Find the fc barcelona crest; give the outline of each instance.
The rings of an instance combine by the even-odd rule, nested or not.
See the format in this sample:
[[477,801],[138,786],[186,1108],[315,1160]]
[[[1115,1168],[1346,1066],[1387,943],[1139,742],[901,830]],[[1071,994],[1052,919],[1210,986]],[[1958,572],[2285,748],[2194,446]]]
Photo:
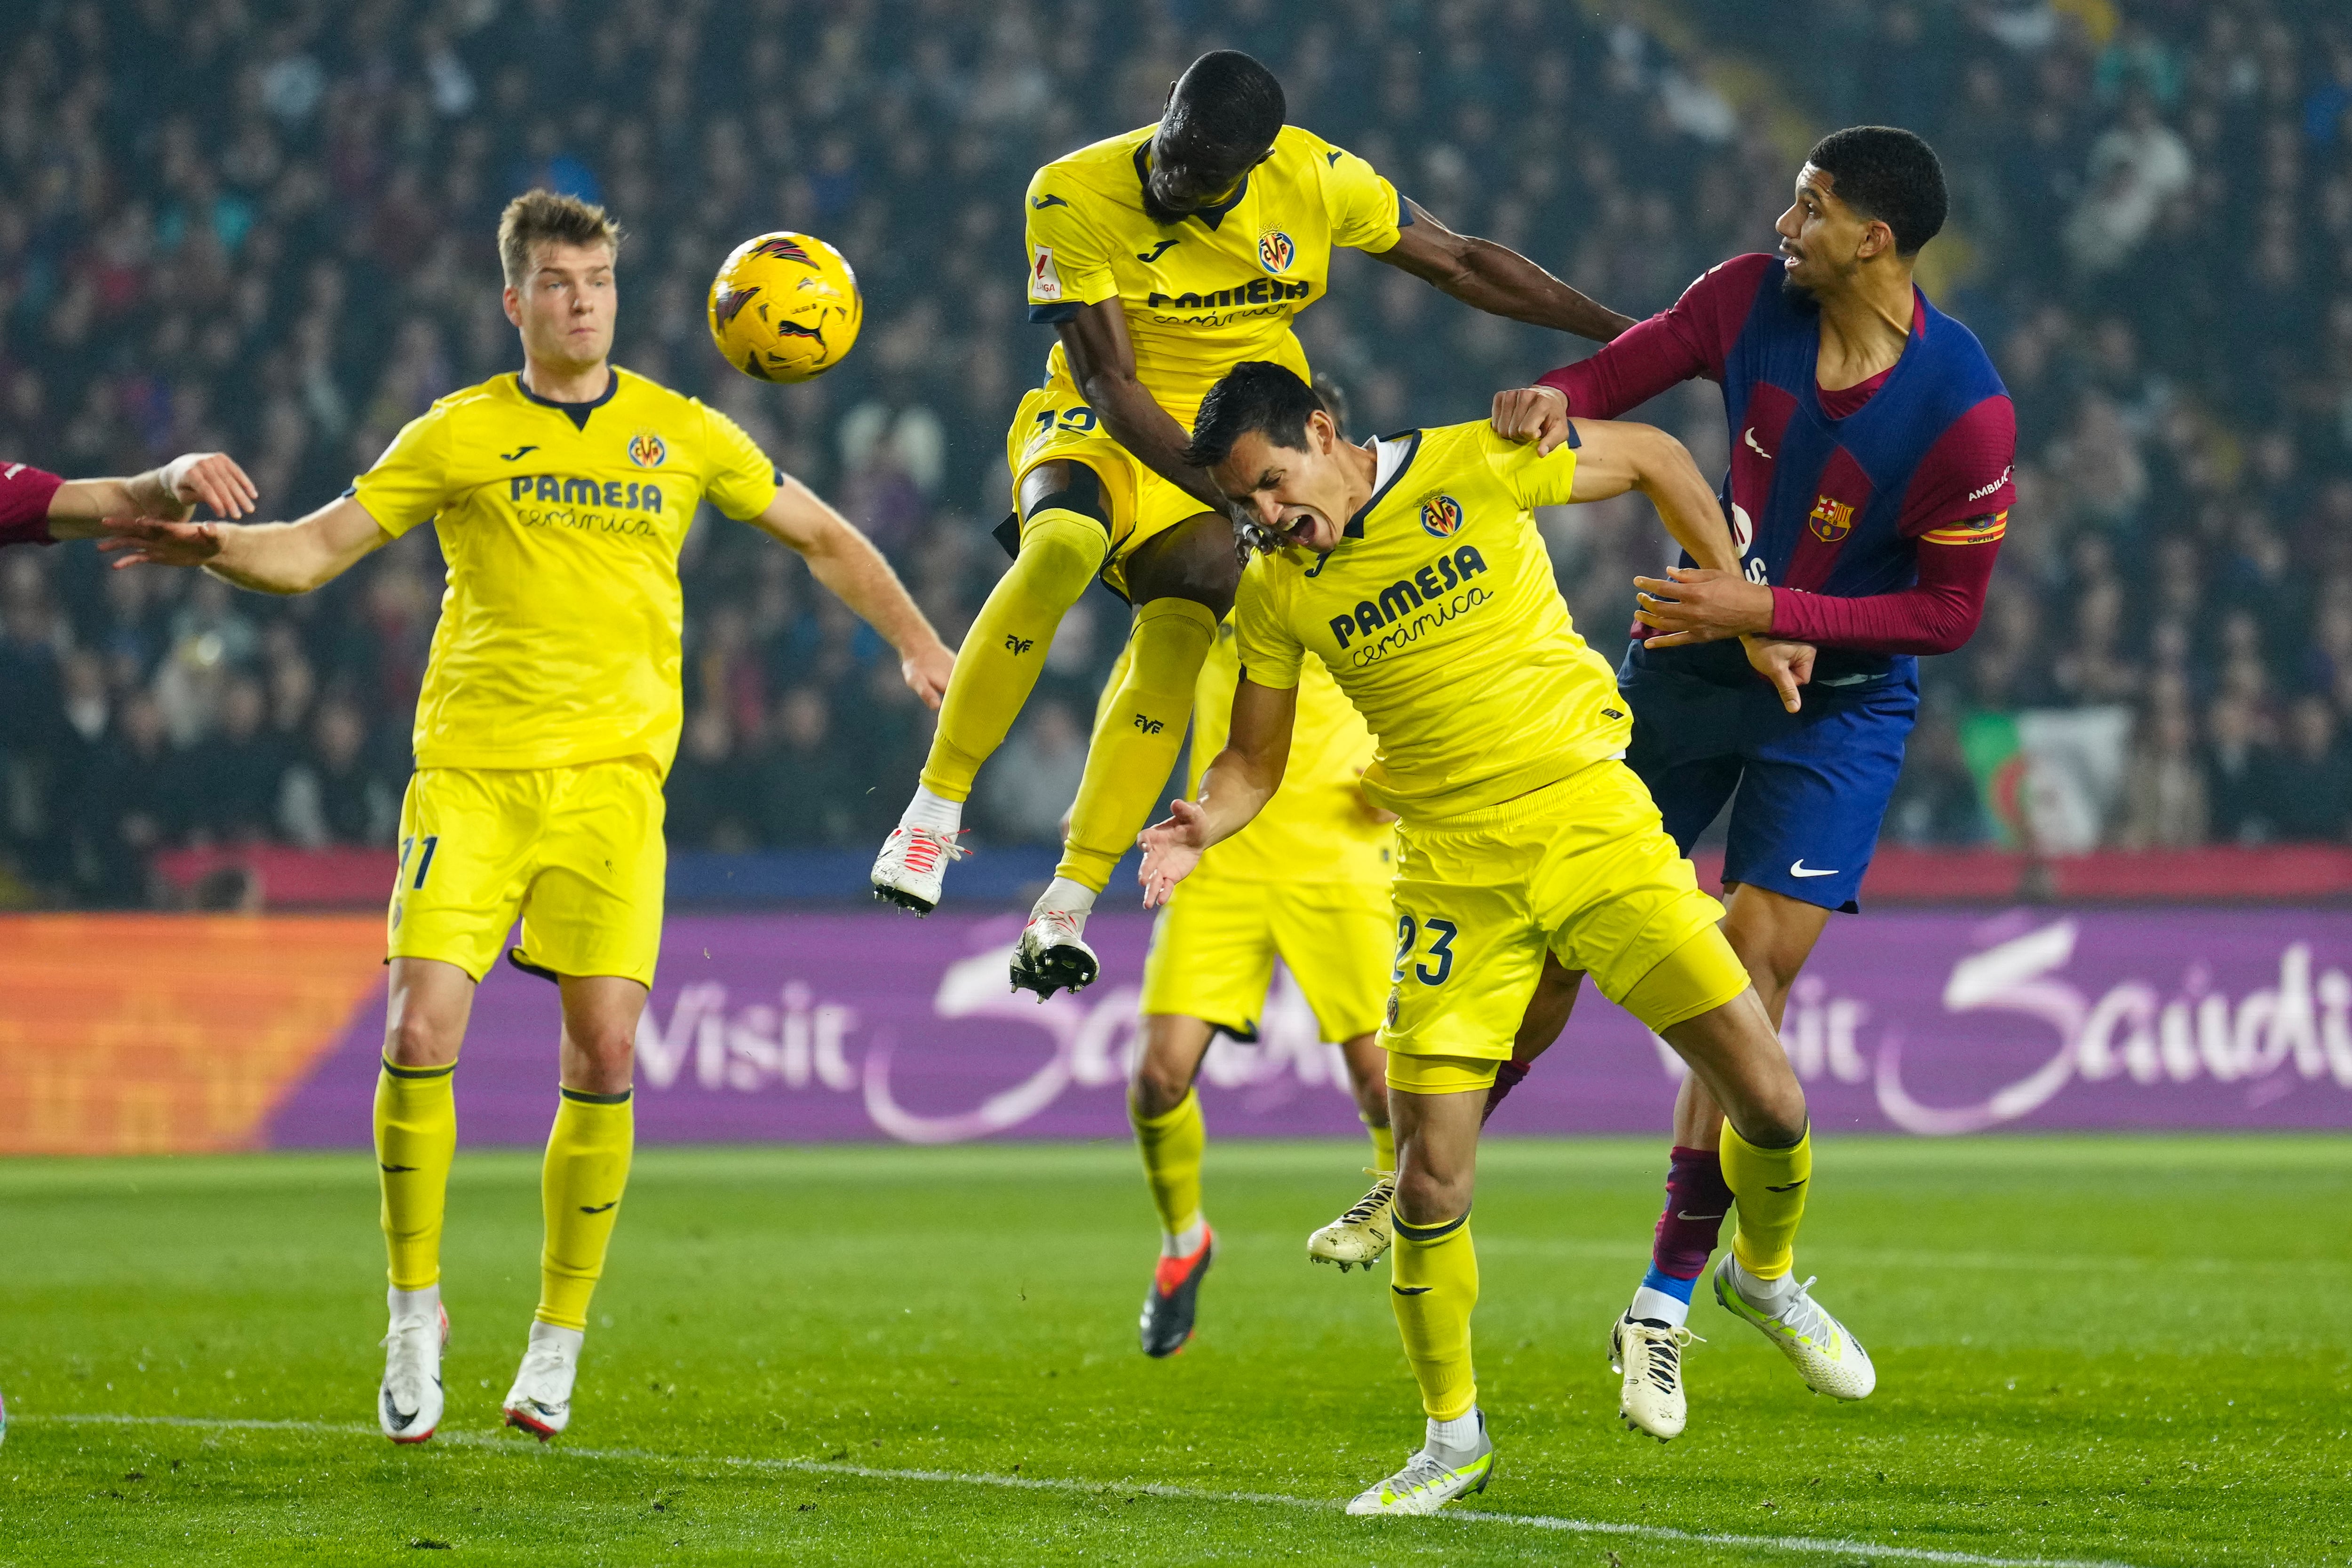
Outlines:
[[1457,533],[1464,520],[1463,509],[1459,502],[1449,495],[1439,494],[1424,500],[1420,512],[1420,523],[1424,531],[1434,538],[1449,538]]
[[1816,537],[1826,543],[1838,543],[1850,532],[1853,525],[1853,506],[1821,494],[1809,517],[1809,525]]
[[666,444],[658,435],[650,432],[640,432],[631,437],[627,450],[629,458],[634,465],[642,468],[658,468],[666,461],[667,454]]

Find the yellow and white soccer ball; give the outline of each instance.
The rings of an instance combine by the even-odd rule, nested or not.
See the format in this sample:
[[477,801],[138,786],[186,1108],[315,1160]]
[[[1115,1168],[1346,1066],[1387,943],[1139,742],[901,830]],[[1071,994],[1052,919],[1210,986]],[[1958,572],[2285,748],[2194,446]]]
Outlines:
[[814,236],[779,231],[747,240],[728,256],[714,279],[709,301],[709,324],[716,345],[730,365],[762,381],[796,382],[816,376],[843,360],[855,343],[862,323],[863,304],[853,270],[836,249]]

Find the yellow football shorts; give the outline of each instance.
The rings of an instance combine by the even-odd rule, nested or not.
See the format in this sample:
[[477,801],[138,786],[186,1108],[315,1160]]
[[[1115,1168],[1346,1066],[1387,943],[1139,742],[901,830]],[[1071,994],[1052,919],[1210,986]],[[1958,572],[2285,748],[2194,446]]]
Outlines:
[[1155,924],[1144,971],[1140,1011],[1202,1019],[1244,1040],[1255,1040],[1277,955],[1290,970],[1317,1021],[1322,1040],[1338,1043],[1374,1032],[1381,1025],[1391,968],[1391,899],[1387,883],[1271,883],[1195,875],[1180,883]]
[[1507,1059],[1549,949],[1569,969],[1589,972],[1603,994],[1621,1003],[1667,958],[1676,960],[1662,984],[1643,987],[1633,1006],[1645,1026],[1659,1031],[1730,1001],[1748,986],[1748,977],[1717,928],[1723,907],[1697,887],[1693,869],[1663,831],[1660,814],[1640,779],[1620,761],[1608,760],[1499,807],[1433,824],[1399,825],[1395,966],[1381,1044],[1391,1053],[1390,1082],[1410,1091],[1448,1092],[1445,1087],[1423,1087],[1416,1066],[1397,1057],[1461,1059],[1455,1069],[1426,1064],[1441,1075]]
[[402,809],[400,867],[389,911],[389,956],[446,960],[479,981],[494,965],[519,914],[524,928],[517,961],[551,976],[619,976],[650,986],[659,949],[666,869],[665,804],[659,774],[649,761],[635,758],[549,769],[420,768],[411,779]]
[[1110,588],[1128,598],[1124,564],[1137,546],[1209,507],[1133,456],[1101,427],[1097,414],[1073,388],[1049,386],[1031,391],[1024,399],[1007,434],[1007,456],[1017,502],[1023,479],[1037,464],[1063,459],[1085,464],[1101,484],[1101,502],[1109,532],[1109,556],[1101,576]]

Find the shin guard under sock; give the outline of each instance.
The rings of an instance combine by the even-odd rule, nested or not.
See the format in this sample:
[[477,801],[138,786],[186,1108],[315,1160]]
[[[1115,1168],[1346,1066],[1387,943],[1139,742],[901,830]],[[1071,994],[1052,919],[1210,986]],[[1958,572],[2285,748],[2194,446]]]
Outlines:
[[1187,600],[1165,598],[1150,601],[1138,610],[1123,681],[1100,706],[1057,875],[1099,891],[1107,884],[1112,868],[1150,819],[1184,743],[1196,681],[1216,633],[1216,617],[1204,606]]
[[1425,1227],[1395,1220],[1391,1301],[1406,1354],[1422,1393],[1425,1415],[1441,1422],[1465,1416],[1475,1406],[1476,1392],[1471,1353],[1470,1319],[1478,1296],[1478,1270],[1466,1213],[1454,1220]]
[[1721,1172],[1736,1203],[1738,1216],[1731,1248],[1741,1267],[1761,1281],[1787,1275],[1792,1265],[1793,1241],[1803,1213],[1811,1167],[1810,1130],[1791,1147],[1761,1149],[1742,1138],[1727,1120],[1720,1137]]
[[1102,524],[1078,513],[1046,507],[1032,515],[1024,530],[1018,555],[992,590],[961,647],[920,781],[923,787],[950,800],[966,800],[981,764],[1000,747],[1033,689],[1062,617],[1093,582],[1108,554],[1108,541]]
[[1193,1090],[1175,1108],[1158,1116],[1147,1117],[1136,1113],[1130,1104],[1130,1118],[1153,1202],[1165,1235],[1179,1236],[1199,1221],[1202,1214],[1202,1167],[1205,1146],[1205,1126],[1197,1094]]
[[405,1068],[385,1061],[381,1068],[373,1105],[374,1137],[382,1197],[381,1221],[387,1246],[390,1286],[405,1293],[420,1291],[437,1283],[447,1181],[454,1157],[457,1127],[453,1087],[454,1067]]
[[631,1165],[634,1123],[631,1092],[607,1096],[563,1089],[548,1144],[542,1171],[542,1197],[545,1228],[541,1269],[541,1293],[535,1321],[573,1330],[584,1330],[590,1299],[600,1277]]

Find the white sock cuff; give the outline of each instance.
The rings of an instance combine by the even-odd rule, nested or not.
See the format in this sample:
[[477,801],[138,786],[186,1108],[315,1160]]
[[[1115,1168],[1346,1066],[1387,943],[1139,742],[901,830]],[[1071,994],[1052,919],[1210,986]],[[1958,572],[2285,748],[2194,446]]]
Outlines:
[[1458,1451],[1475,1448],[1479,1439],[1480,1423],[1478,1411],[1475,1408],[1454,1420],[1443,1421],[1431,1417],[1426,1419],[1425,1442],[1429,1448]]
[[920,827],[936,832],[951,834],[960,830],[962,802],[949,800],[919,785],[901,816],[900,825],[909,827]]
[[1033,915],[1051,910],[1084,915],[1090,913],[1098,895],[1096,892],[1073,880],[1057,875],[1052,881],[1033,909]]
[[1664,1322],[1669,1327],[1679,1327],[1686,1323],[1690,1309],[1689,1302],[1644,1285],[1638,1288],[1629,1311],[1630,1317]]
[[566,1346],[576,1353],[585,1340],[583,1331],[544,1322],[534,1319],[530,1325],[527,1343],[531,1345],[551,1343]]
[[394,1321],[416,1318],[436,1318],[441,1305],[439,1286],[437,1282],[415,1291],[404,1291],[394,1287],[387,1290],[387,1303],[389,1314]]

